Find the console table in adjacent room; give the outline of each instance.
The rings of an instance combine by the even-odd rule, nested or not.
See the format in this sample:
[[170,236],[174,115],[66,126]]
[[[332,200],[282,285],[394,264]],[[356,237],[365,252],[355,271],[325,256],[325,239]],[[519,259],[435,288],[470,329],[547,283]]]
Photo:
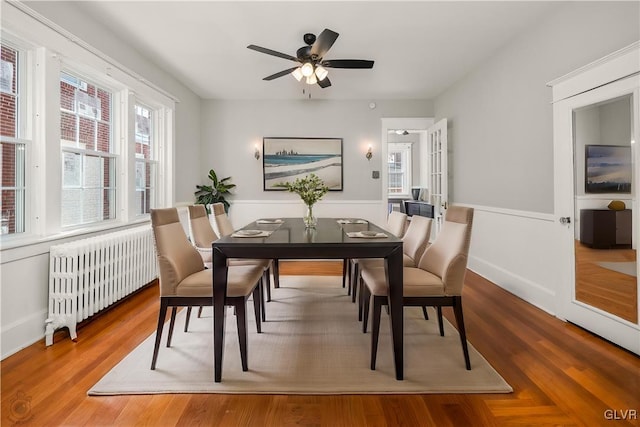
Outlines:
[[408,200],[404,201],[405,207],[405,212],[408,216],[417,215],[432,218],[434,218],[434,207],[433,205],[423,201]]
[[607,209],[582,209],[580,212],[580,242],[593,248],[605,249],[615,247],[631,247],[632,239],[632,211],[628,209],[618,211]]

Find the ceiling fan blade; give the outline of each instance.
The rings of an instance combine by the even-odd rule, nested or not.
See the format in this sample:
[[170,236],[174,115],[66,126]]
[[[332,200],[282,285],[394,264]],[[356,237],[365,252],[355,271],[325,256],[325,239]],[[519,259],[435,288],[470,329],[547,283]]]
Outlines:
[[250,45],[246,48],[259,52],[278,57],[285,59],[291,60],[296,62],[300,62],[296,57],[283,53],[266,48],[254,45]]
[[332,85],[328,77],[324,77],[326,78],[322,80],[318,80],[317,84],[322,88],[326,88]]
[[322,61],[321,65],[328,68],[333,68],[356,69],[369,69],[373,68],[374,61],[370,60],[342,59],[335,60]]
[[263,78],[263,80],[268,81],[284,76],[291,73],[293,71],[299,67],[292,67],[294,68],[287,69],[269,76]]
[[317,38],[311,48],[310,54],[315,55],[318,59],[323,57],[326,53],[332,46],[336,40],[339,34],[333,31],[328,29],[324,29]]

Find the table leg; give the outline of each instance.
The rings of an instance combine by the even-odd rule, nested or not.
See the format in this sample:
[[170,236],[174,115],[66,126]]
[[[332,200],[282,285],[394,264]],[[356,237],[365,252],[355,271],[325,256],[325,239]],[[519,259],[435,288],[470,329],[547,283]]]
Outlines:
[[397,380],[403,380],[403,267],[402,246],[392,252],[385,260],[385,271],[389,285],[389,306],[390,322],[396,377]]
[[214,382],[221,382],[225,328],[225,304],[227,285],[227,256],[215,247],[213,247],[213,305],[214,317],[213,321],[214,325],[213,339],[214,343]]

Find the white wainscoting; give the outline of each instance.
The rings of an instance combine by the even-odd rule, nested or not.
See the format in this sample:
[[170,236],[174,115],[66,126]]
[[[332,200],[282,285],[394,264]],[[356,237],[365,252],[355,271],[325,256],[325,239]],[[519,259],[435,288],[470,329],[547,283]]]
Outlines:
[[468,268],[515,295],[553,315],[557,314],[557,297],[561,284],[558,280],[560,268],[558,253],[560,240],[558,230],[559,226],[554,215],[464,204],[475,209],[473,230]]

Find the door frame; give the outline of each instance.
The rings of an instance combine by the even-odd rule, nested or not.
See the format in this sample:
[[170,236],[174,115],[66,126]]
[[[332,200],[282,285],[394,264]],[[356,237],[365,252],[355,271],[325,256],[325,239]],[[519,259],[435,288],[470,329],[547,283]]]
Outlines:
[[[385,222],[388,215],[388,170],[387,166],[388,150],[388,135],[389,130],[403,129],[420,131],[421,157],[423,152],[422,148],[426,142],[426,131],[435,121],[433,117],[415,117],[413,118],[381,118],[381,142],[380,146],[381,166],[381,211],[381,217]],[[421,160],[421,168],[422,166],[422,158]],[[421,170],[421,177],[423,176]]]
[[[576,300],[575,295],[575,216],[573,111],[577,108],[627,94],[633,94],[632,113],[633,128],[632,141],[632,153],[634,157],[633,198],[633,235],[638,236],[640,175],[637,171],[640,159],[638,143],[640,136],[639,100],[640,88],[640,41],[548,84],[553,87],[554,179],[554,199],[555,213],[558,218],[571,218],[570,224],[558,223],[558,230],[563,236],[559,262],[560,267],[557,314],[560,318],[573,322],[633,352],[640,354],[640,329],[638,325]],[[640,291],[638,301],[640,307]]]

